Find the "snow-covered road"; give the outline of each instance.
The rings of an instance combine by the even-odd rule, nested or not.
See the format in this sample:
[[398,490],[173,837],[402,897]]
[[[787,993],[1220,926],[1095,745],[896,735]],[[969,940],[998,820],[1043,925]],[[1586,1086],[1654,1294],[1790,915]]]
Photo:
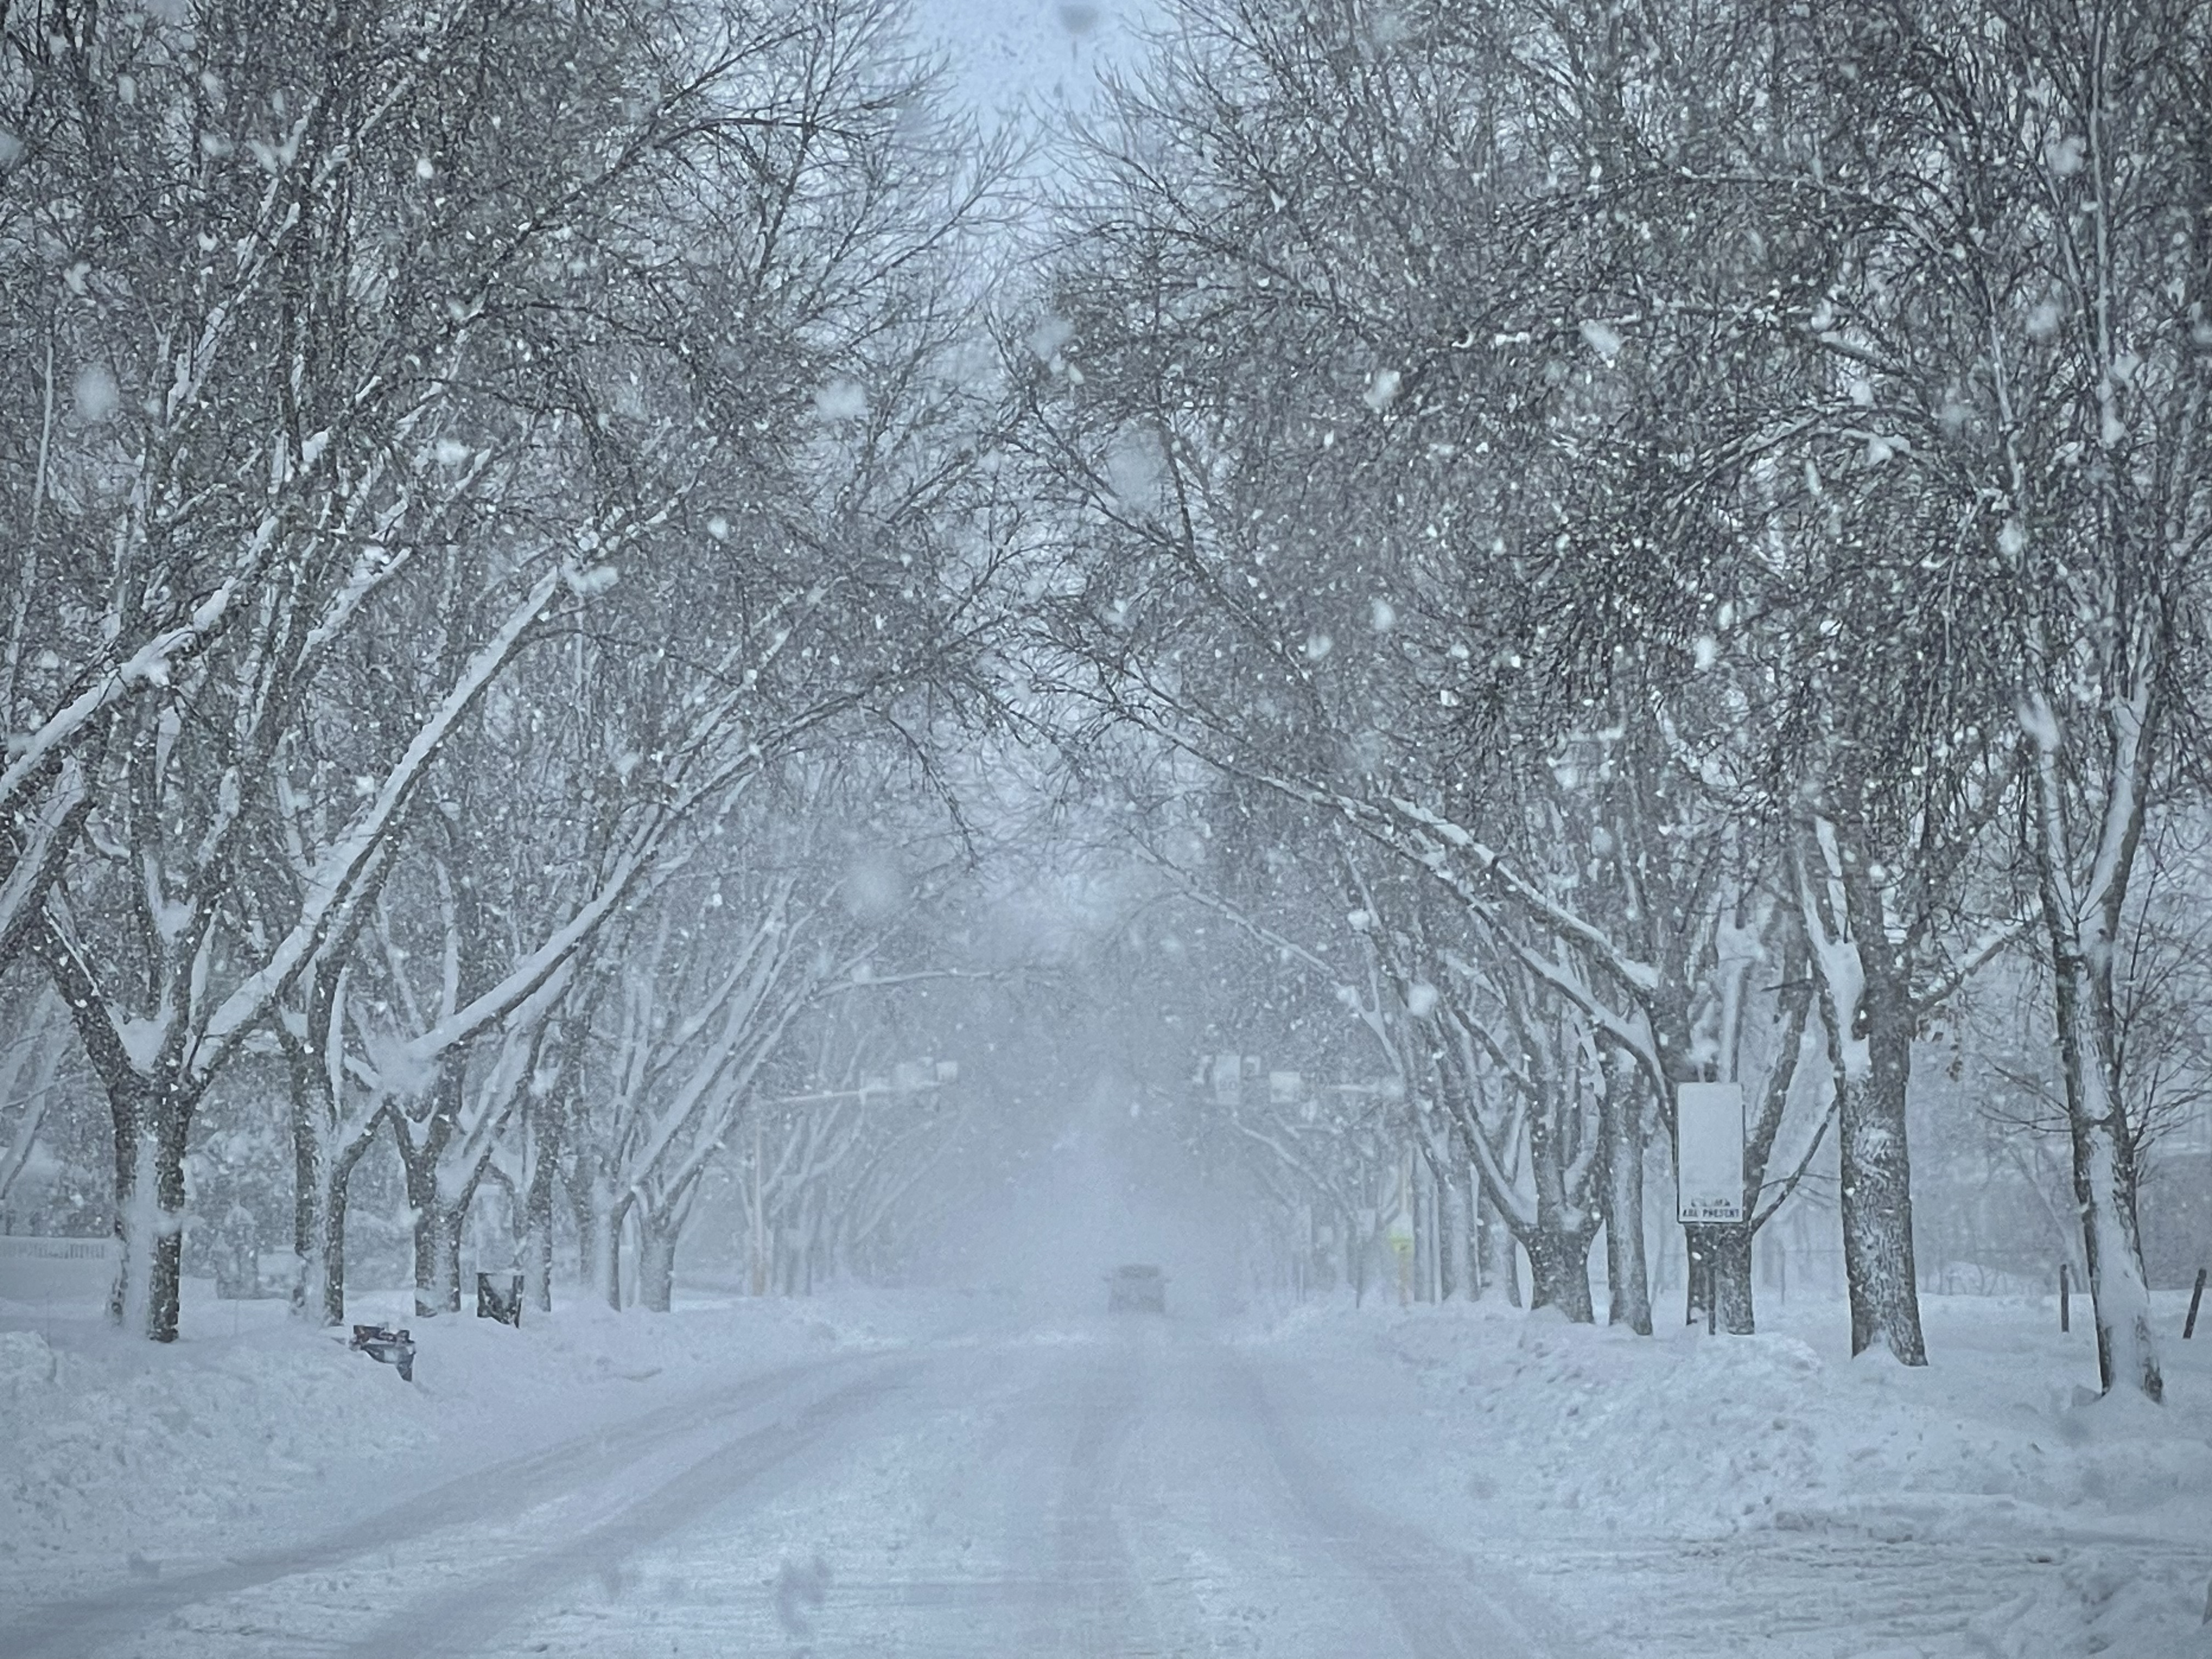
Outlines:
[[[414,1387],[270,1312],[262,1326],[151,1356],[97,1326],[0,1334],[0,1437],[37,1455],[0,1472],[0,1657],[342,1655],[1086,1656],[1581,1655],[2028,1659],[2106,1652],[2212,1658],[2203,1607],[2212,1458],[2201,1346],[2176,1346],[2167,1407],[2095,1399],[2066,1380],[2084,1357],[2035,1305],[1960,1300],[1932,1310],[1944,1363],[1919,1372],[1820,1352],[1800,1337],[1638,1339],[1498,1308],[1312,1307],[1214,1326],[1192,1317],[1037,1317],[989,1296],[807,1303],[711,1299],[658,1321],[580,1307],[517,1333],[472,1321],[428,1327]],[[1840,1321],[1818,1306],[1789,1316],[1809,1338],[1840,1347]]]
[[1294,1370],[1167,1322],[1137,1318],[1044,1335],[829,1358],[751,1377],[418,1492],[290,1547],[34,1611],[0,1633],[7,1655],[614,1654],[1532,1655],[1567,1645],[1534,1599],[1461,1550],[1349,1497],[1329,1458],[1365,1437],[1341,1413],[1389,1415],[1394,1402],[1338,1395]]

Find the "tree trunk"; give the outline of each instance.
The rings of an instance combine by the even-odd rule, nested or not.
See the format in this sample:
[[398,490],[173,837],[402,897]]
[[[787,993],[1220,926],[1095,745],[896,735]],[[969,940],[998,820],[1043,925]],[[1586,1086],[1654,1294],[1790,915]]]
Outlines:
[[414,1171],[410,1168],[405,1175],[412,1221],[411,1249],[415,1283],[414,1311],[417,1318],[434,1317],[441,1310],[437,1279],[437,1238],[439,1220],[434,1193],[422,1194]]
[[1712,1278],[1710,1269],[1712,1254],[1707,1244],[1707,1227],[1703,1224],[1683,1224],[1686,1272],[1684,1303],[1686,1325],[1700,1323],[1713,1309]]
[[1588,1263],[1590,1233],[1540,1228],[1533,1230],[1520,1241],[1529,1255],[1532,1282],[1529,1305],[1532,1310],[1555,1305],[1571,1322],[1595,1323],[1595,1311],[1589,1283]]
[[1367,1276],[1367,1255],[1370,1245],[1369,1233],[1361,1225],[1356,1212],[1348,1214],[1346,1232],[1346,1275],[1353,1290],[1355,1308],[1364,1305]]
[[1701,1224],[1692,1230],[1701,1237],[1693,1247],[1701,1254],[1707,1293],[1715,1301],[1717,1328],[1731,1334],[1746,1335],[1755,1334],[1755,1312],[1753,1273],[1754,1231],[1748,1223]]
[[1474,1194],[1476,1211],[1477,1293],[1480,1299],[1493,1299],[1501,1296],[1514,1308],[1522,1305],[1515,1255],[1516,1242],[1503,1217],[1478,1182]]
[[2154,1401],[2163,1399],[2162,1373],[2153,1334],[2148,1283],[2142,1256],[2136,1197],[2136,1178],[2134,1138],[2123,1110],[2108,987],[2101,987],[2081,942],[2053,906],[2045,903],[2054,957],[2057,1024],[2066,1083],[2075,1194],[2078,1204],[2097,1341],[2101,1387],[2107,1391],[2124,1382]]
[[2074,840],[2068,823],[2068,799],[2056,725],[2039,739],[2033,849],[2053,976],[2056,1024],[2065,1081],[2074,1187],[2092,1296],[2101,1385],[2107,1392],[2124,1381],[2154,1402],[2163,1399],[2162,1375],[2153,1334],[2137,1218],[2135,1133],[2124,1114],[2118,1022],[2112,992],[2113,944],[2142,826],[2153,722],[2148,680],[2136,696],[2113,700],[2107,711],[2109,747],[2096,872],[2086,893],[2075,886]]
[[417,1151],[411,1145],[404,1127],[395,1121],[394,1129],[404,1173],[405,1188],[411,1214],[416,1316],[425,1319],[459,1310],[459,1242],[467,1203],[449,1207],[441,1201],[437,1179],[438,1157],[434,1150]]
[[1447,1137],[1444,1157],[1436,1169],[1440,1224],[1438,1230],[1440,1249],[1438,1282],[1440,1297],[1446,1301],[1469,1299],[1473,1288],[1470,1283],[1470,1220],[1467,1174],[1452,1156],[1452,1141]]
[[560,1163],[561,1113],[548,1109],[533,1119],[532,1127],[538,1142],[520,1207],[518,1253],[525,1279],[525,1297],[540,1313],[552,1312],[551,1282],[553,1273],[555,1189]]
[[465,1199],[441,1211],[436,1237],[437,1256],[434,1263],[438,1296],[444,1312],[460,1312],[460,1246],[471,1201]]
[[[50,1028],[62,1006],[58,994],[49,985],[42,991],[39,1006],[24,1024],[25,1041],[7,1060],[0,1062],[0,1099],[21,1100],[23,1104],[4,1147],[0,1147],[0,1214],[5,1213],[9,1196],[28,1166],[39,1146],[39,1133],[47,1117],[67,1048]],[[35,1077],[26,1085],[22,1072],[33,1044],[33,1032],[40,1033],[35,1043],[40,1052]]]
[[799,1294],[799,1244],[803,1237],[796,1224],[787,1224],[778,1230],[775,1241],[776,1256],[775,1280],[778,1294],[787,1298],[794,1298]]
[[1752,1248],[1753,1230],[1746,1223],[1685,1223],[1686,1256],[1689,1265],[1685,1318],[1692,1324],[1711,1314],[1717,1328],[1736,1335],[1755,1333]]
[[181,1279],[181,1239],[185,1207],[184,1154],[190,1110],[177,1101],[173,1091],[139,1079],[109,1091],[114,1133],[116,1191],[115,1229],[124,1255],[110,1301],[110,1317],[127,1330],[160,1342],[174,1341],[178,1334]]
[[526,1297],[538,1312],[549,1313],[552,1310],[551,1285],[554,1241],[553,1215],[555,1163],[550,1157],[542,1158],[526,1189],[521,1215],[520,1260],[526,1281]]
[[1838,1074],[1838,1135],[1842,1171],[1841,1205],[1844,1262],[1851,1317],[1851,1350],[1854,1356],[1882,1341],[1905,1365],[1926,1364],[1914,1264],[1905,1116],[1906,1062],[1901,1052],[1905,1042],[1875,1043],[1878,1057],[1886,1047],[1893,1051],[1863,1074]]
[[1603,1131],[1607,1137],[1607,1213],[1606,1225],[1609,1323],[1626,1325],[1640,1336],[1652,1334],[1652,1322],[1644,1228],[1644,1143],[1641,1097],[1618,1075],[1606,1097]]
[[554,1310],[551,1291],[554,1260],[554,1232],[550,1203],[542,1209],[531,1212],[526,1218],[521,1263],[526,1283],[526,1296],[530,1304],[539,1312],[549,1314]]
[[579,1212],[582,1266],[586,1286],[615,1310],[622,1308],[621,1262],[621,1236],[629,1202],[617,1198],[611,1182],[596,1171],[590,1179]]
[[656,1223],[641,1207],[638,1212],[640,1224],[638,1289],[640,1304],[648,1311],[666,1313],[671,1310],[672,1297],[673,1263],[678,1229],[671,1222]]
[[318,1316],[322,1326],[336,1328],[345,1322],[346,1230],[349,1204],[349,1178],[354,1169],[372,1142],[373,1135],[363,1133],[329,1159],[323,1175],[324,1186],[319,1202],[319,1222],[321,1232]]
[[1918,1019],[1907,969],[1885,929],[1882,905],[1865,849],[1838,824],[1832,846],[1823,849],[1830,874],[1825,887],[1843,896],[1825,922],[1808,902],[1808,927],[1828,930],[1812,942],[1826,992],[1824,1020],[1838,1109],[1841,1218],[1854,1356],[1883,1342],[1899,1362],[1911,1367],[1927,1364],[1918,1308],[1913,1247],[1906,1109],[1911,1043]]
[[2147,1276],[2142,1260],[2138,1224],[2130,1190],[2133,1186],[2132,1152],[2128,1136],[2110,1122],[2079,1115],[2071,1123],[2076,1197],[2081,1206],[2083,1238],[2096,1331],[2101,1385],[2106,1391],[2124,1382],[2154,1401],[2163,1401],[2162,1374],[2153,1334]]
[[296,1318],[314,1318],[325,1324],[337,1322],[324,1316],[327,1297],[328,1184],[325,1169],[322,1125],[310,1110],[295,1082],[293,1102],[292,1132],[295,1186],[293,1225],[295,1275],[291,1294],[291,1311]]

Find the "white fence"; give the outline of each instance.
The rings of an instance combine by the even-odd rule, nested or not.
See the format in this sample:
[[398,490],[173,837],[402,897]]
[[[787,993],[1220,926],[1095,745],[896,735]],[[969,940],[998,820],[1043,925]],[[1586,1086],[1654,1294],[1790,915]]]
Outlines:
[[121,1259],[120,1242],[111,1237],[48,1237],[0,1235],[0,1262],[29,1260],[41,1261],[117,1262]]
[[122,1255],[120,1242],[112,1237],[0,1235],[0,1299],[98,1305],[106,1302]]

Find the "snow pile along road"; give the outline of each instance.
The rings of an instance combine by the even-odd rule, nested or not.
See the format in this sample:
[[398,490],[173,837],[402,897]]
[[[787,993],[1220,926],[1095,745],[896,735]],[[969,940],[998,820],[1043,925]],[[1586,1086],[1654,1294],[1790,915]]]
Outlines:
[[1443,1520],[1456,1509],[1475,1531],[1494,1526],[1496,1509],[1470,1500],[1517,1502],[1574,1531],[1712,1545],[1739,1560],[1766,1541],[1778,1550],[1925,1549],[1975,1559],[1974,1580],[1957,1586],[1967,1649],[2004,1656],[2212,1654],[2206,1615],[2212,1540],[2212,1344],[2167,1345],[2167,1404],[2095,1395],[2093,1340],[2079,1330],[2062,1337],[2049,1310],[2034,1301],[1929,1297],[1923,1301],[1934,1364],[1917,1370],[1844,1352],[1842,1310],[1787,1310],[1759,1336],[1721,1339],[1684,1329],[1649,1339],[1492,1306],[1301,1311],[1269,1339],[1334,1354],[1349,1366],[1380,1353],[1420,1375],[1437,1412],[1438,1457],[1390,1471],[1394,1488]]
[[1492,1651],[1498,1629],[1562,1633],[1498,1650],[1774,1659],[2066,1659],[2098,1654],[2212,1659],[2212,1343],[2171,1344],[2166,1407],[2094,1396],[2090,1341],[2035,1302],[1927,1298],[1930,1367],[1846,1357],[1840,1308],[1790,1307],[1756,1338],[1637,1337],[1497,1307],[1305,1306],[1256,1329],[1156,1316],[1024,1320],[1006,1298],[846,1292],[807,1301],[698,1298],[666,1317],[574,1306],[513,1330],[471,1318],[410,1322],[420,1346],[414,1386],[266,1303],[197,1310],[196,1336],[161,1348],[119,1337],[91,1316],[46,1325],[0,1305],[0,1649],[44,1654],[67,1632],[86,1653],[288,1654],[337,1621],[374,1650],[574,1651],[757,1651],[800,1638],[781,1600],[787,1567],[823,1588],[803,1619],[817,1651],[1335,1653]]
[[159,1346],[119,1337],[93,1316],[51,1321],[26,1305],[0,1305],[0,1601],[19,1603],[66,1594],[106,1575],[150,1577],[248,1550],[401,1498],[408,1491],[749,1374],[849,1349],[890,1346],[930,1310],[862,1298],[839,1308],[746,1299],[667,1317],[620,1315],[587,1304],[526,1317],[520,1330],[467,1317],[413,1318],[392,1298],[364,1298],[360,1318],[409,1326],[418,1346],[415,1383],[344,1346],[341,1334],[303,1328],[276,1302],[198,1307],[188,1329],[220,1331],[234,1316],[240,1328]]
[[73,1333],[52,1343],[39,1330],[0,1330],[0,1440],[9,1450],[0,1464],[0,1571],[9,1579],[52,1589],[55,1575],[101,1556],[145,1574],[177,1550],[204,1546],[212,1529],[252,1521],[281,1494],[320,1481],[343,1464],[392,1460],[433,1438],[434,1408],[423,1395],[398,1385],[395,1376],[326,1343],[270,1339],[166,1350]]

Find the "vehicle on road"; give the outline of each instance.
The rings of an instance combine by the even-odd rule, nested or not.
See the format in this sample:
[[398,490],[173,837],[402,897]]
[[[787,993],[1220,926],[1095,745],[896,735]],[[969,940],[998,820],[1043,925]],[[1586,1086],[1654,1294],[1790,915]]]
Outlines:
[[1109,1312],[1142,1312],[1165,1313],[1165,1278],[1159,1267],[1147,1264],[1126,1264],[1116,1267],[1109,1279]]

